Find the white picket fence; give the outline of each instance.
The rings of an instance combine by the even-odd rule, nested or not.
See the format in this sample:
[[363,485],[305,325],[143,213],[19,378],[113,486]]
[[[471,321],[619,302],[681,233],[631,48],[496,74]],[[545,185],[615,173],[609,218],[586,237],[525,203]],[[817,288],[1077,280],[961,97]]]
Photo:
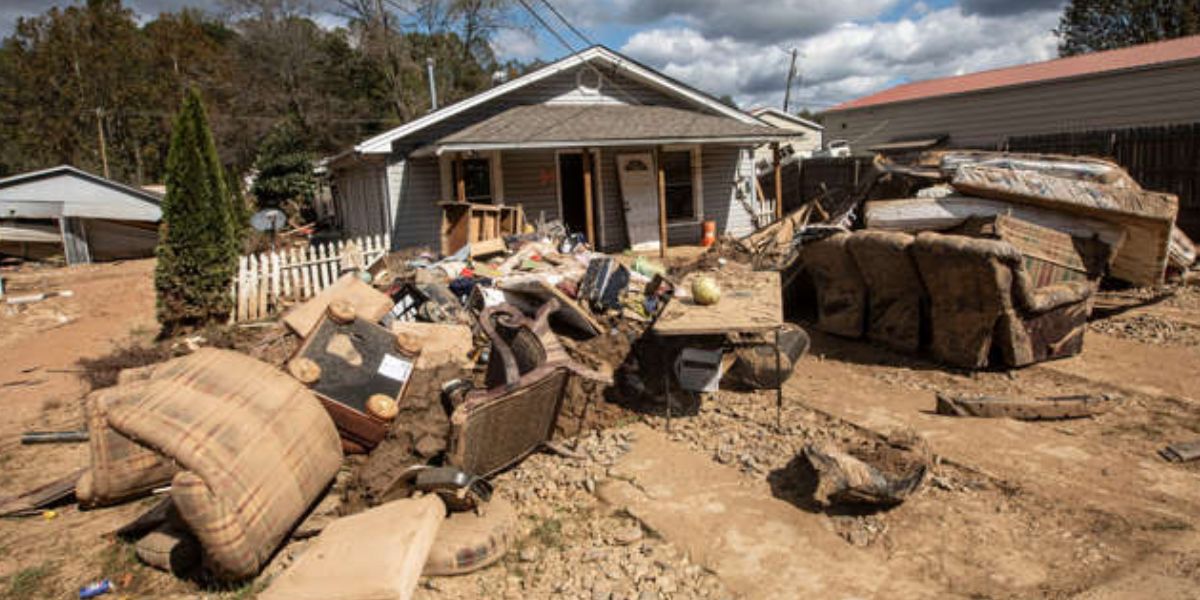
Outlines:
[[313,297],[337,280],[344,269],[356,264],[365,268],[388,252],[390,237],[385,234],[298,248],[285,248],[274,251],[241,256],[237,274],[230,289],[235,310],[231,314],[231,322],[260,320],[278,312],[281,308]]

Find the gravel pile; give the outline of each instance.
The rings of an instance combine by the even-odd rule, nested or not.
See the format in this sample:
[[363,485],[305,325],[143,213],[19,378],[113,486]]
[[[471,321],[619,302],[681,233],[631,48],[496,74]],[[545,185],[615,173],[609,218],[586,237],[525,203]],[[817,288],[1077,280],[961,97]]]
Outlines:
[[573,455],[536,454],[496,480],[497,493],[514,502],[521,520],[516,544],[499,564],[475,573],[457,577],[424,578],[416,598],[590,598],[598,600],[647,600],[663,598],[731,598],[714,575],[694,564],[666,541],[642,530],[638,522],[624,514],[616,513],[593,496],[594,488],[608,477],[609,470],[634,442],[631,432],[617,430],[588,433],[574,449],[570,441],[563,445],[565,452]]

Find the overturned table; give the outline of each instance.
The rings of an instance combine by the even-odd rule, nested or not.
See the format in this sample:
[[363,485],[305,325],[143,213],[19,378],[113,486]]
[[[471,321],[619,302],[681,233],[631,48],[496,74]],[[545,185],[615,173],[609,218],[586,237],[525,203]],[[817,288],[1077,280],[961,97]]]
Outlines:
[[[716,272],[694,272],[686,276],[678,286],[689,291],[695,277],[708,276],[714,278],[721,290],[720,301],[713,305],[699,305],[691,298],[676,298],[669,302],[651,328],[651,333],[660,338],[722,336],[725,340],[719,345],[725,349],[762,344],[762,336],[774,332],[776,372],[780,371],[781,353],[779,342],[781,330],[784,324],[780,276],[776,271],[744,271],[728,269]],[[663,371],[664,392],[667,404],[667,424],[669,430],[672,413],[670,390],[671,368]],[[783,377],[777,377],[776,393],[778,422],[781,418]]]

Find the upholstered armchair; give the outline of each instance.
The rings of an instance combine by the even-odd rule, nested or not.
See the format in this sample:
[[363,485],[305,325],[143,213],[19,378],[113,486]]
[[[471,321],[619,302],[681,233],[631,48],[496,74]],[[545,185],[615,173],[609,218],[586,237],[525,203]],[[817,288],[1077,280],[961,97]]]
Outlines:
[[911,250],[930,301],[931,354],[938,360],[961,367],[978,368],[989,366],[1019,367],[1039,361],[1073,355],[1081,350],[1095,284],[1085,281],[1073,281],[1035,287],[1026,271],[1021,253],[1008,242],[926,232],[918,235]]

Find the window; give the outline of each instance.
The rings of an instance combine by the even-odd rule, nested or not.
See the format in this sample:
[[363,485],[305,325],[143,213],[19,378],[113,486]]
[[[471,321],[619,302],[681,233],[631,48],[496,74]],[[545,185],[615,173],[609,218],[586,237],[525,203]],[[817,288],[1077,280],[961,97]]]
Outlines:
[[472,158],[452,163],[452,180],[456,186],[458,179],[457,168],[462,165],[466,202],[489,204],[493,202],[492,194],[490,166],[489,160],[485,158]]
[[695,203],[693,174],[692,169],[692,153],[689,149],[680,151],[668,151],[661,153],[660,157],[664,171],[666,212],[668,221],[680,221],[693,220],[697,217]]

